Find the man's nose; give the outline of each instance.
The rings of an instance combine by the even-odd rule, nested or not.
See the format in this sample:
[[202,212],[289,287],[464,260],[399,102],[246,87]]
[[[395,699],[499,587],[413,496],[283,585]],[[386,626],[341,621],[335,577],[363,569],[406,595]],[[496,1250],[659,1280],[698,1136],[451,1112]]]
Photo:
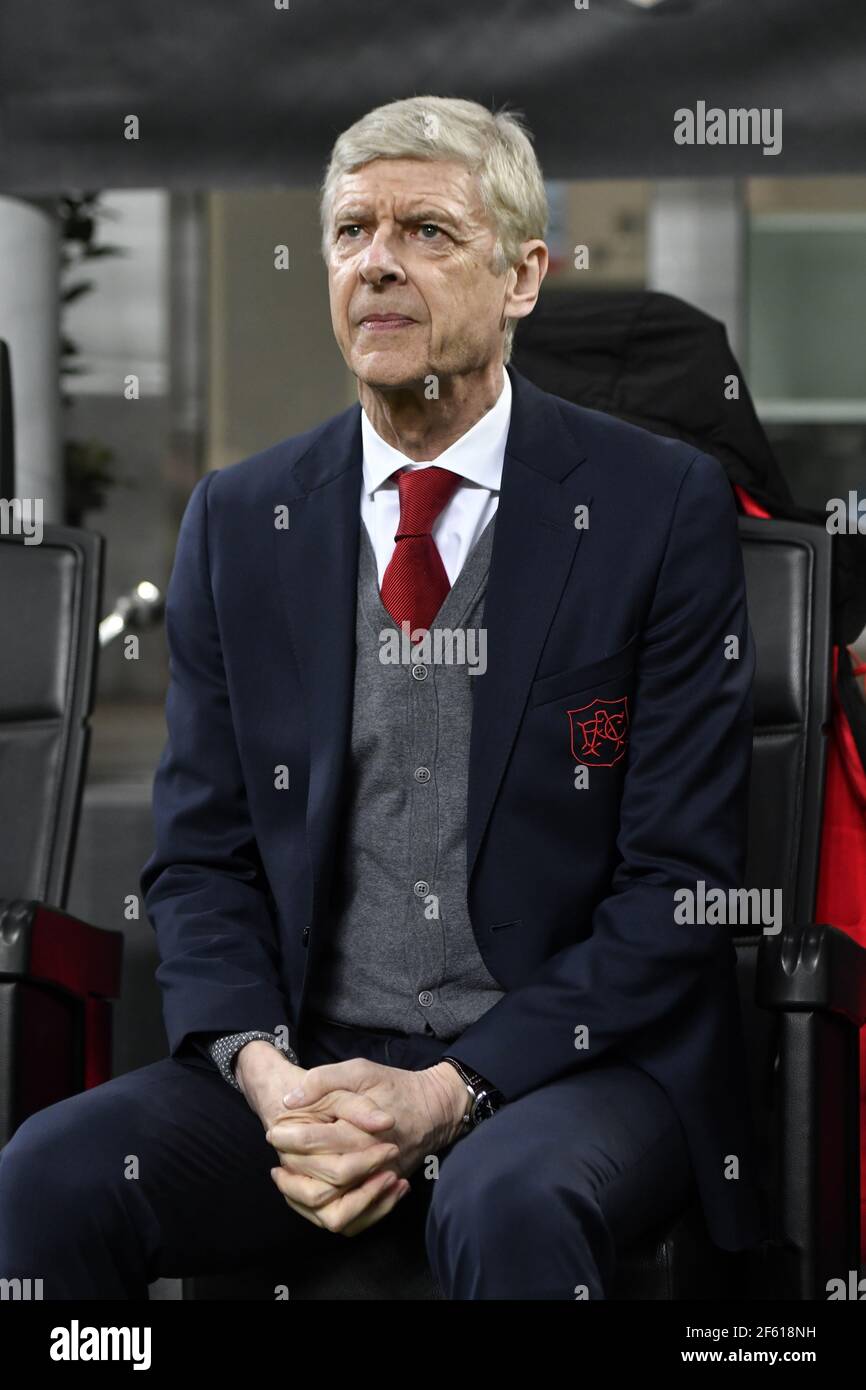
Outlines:
[[376,284],[388,278],[404,279],[404,272],[401,264],[393,249],[389,233],[381,227],[374,235],[369,245],[360,260],[359,269],[362,278],[369,283]]

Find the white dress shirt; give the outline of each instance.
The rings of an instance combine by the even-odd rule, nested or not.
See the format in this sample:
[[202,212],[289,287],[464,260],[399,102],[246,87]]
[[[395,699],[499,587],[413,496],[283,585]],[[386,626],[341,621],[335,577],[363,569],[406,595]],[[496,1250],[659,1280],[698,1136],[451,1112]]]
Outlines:
[[361,515],[374,549],[380,586],[394,549],[400,514],[399,490],[396,479],[391,476],[400,468],[444,467],[461,476],[462,481],[432,527],[432,536],[442,559],[449,583],[453,586],[466,558],[498,506],[505,450],[510,421],[512,388],[507,370],[503,369],[504,384],[501,394],[489,411],[439,456],[427,462],[412,461],[379,436],[362,407],[361,418],[363,457]]

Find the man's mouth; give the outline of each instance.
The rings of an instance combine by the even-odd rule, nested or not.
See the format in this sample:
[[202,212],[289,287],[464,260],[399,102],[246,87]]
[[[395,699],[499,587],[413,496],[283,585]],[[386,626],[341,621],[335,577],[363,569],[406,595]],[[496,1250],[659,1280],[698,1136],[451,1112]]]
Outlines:
[[367,316],[361,320],[360,327],[368,331],[385,331],[397,329],[411,325],[415,320],[399,314],[376,314]]

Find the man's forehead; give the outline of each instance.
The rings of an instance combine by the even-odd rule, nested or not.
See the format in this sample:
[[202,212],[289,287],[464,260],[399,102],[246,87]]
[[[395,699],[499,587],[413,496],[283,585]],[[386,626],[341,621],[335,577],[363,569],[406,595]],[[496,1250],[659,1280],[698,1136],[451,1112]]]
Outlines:
[[345,202],[386,203],[415,204],[438,199],[456,212],[464,210],[478,211],[480,203],[477,181],[465,165],[455,161],[404,159],[378,159],[340,176],[335,187],[334,208]]

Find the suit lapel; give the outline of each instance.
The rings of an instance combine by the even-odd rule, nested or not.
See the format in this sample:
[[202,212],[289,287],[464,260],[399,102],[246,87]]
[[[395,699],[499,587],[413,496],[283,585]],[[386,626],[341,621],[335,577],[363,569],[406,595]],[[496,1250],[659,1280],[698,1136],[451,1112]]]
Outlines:
[[351,721],[354,674],[355,625],[362,466],[360,406],[353,406],[336,418],[301,459],[279,471],[280,496],[275,499],[289,504],[289,529],[275,532],[277,575],[291,634],[291,642],[306,703],[309,731],[309,782],[306,819],[313,883],[313,919],[326,899],[325,883],[342,794],[347,786],[344,771]]
[[[564,424],[557,402],[509,366],[512,389],[512,408],[483,617],[487,635],[487,671],[471,678],[474,702],[468,773],[467,874],[471,875],[525,705],[540,653],[583,532],[574,526],[574,506],[592,499],[572,484],[562,485],[583,460],[582,450]],[[289,504],[289,529],[275,532],[276,570],[307,710],[310,735],[310,778],[307,805],[307,829],[314,883],[314,916],[325,900],[327,869],[347,780],[344,775],[351,726],[362,469],[360,406],[354,405],[333,420],[298,461],[275,471],[274,503]]]
[[470,879],[524,709],[539,657],[583,532],[574,525],[574,506],[591,504],[591,495],[574,480],[562,486],[585,457],[574,436],[567,430],[555,398],[542,391],[509,366],[513,390],[511,419],[506,449],[483,618],[487,636],[487,671],[472,678],[474,697],[468,776],[467,836],[467,884]]

